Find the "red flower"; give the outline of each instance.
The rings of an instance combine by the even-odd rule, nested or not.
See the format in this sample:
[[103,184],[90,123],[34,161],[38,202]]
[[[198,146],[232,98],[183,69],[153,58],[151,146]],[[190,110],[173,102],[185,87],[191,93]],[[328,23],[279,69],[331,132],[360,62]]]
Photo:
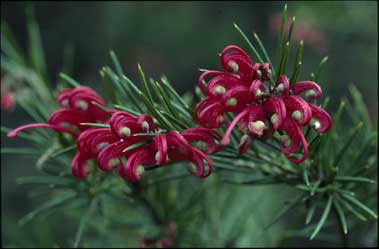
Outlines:
[[[242,49],[232,45],[225,48],[221,55],[221,64],[227,72],[213,71],[208,71],[202,74],[199,79],[199,86],[206,97],[198,103],[195,109],[195,117],[202,126],[210,128],[218,128],[226,122],[225,113],[230,112],[237,114],[229,125],[221,141],[222,146],[230,143],[230,136],[234,127],[239,123],[239,130],[243,130],[249,134],[242,137],[239,152],[244,153],[253,142],[255,137],[264,138],[266,134],[277,130],[284,134],[280,138],[282,151],[289,160],[299,163],[305,160],[308,153],[307,144],[301,130],[302,126],[309,125],[319,132],[327,132],[331,126],[331,119],[328,113],[316,106],[309,103],[300,96],[304,93],[304,98],[315,99],[320,98],[322,94],[321,89],[315,82],[307,81],[299,82],[291,86],[288,79],[285,75],[279,76],[274,87],[265,86],[264,82],[271,79],[271,65],[267,63],[263,64],[255,64]],[[301,146],[303,153],[302,159],[297,159],[292,156]],[[205,86],[205,78],[209,76],[213,76]]]
[[90,122],[105,123],[108,118],[109,113],[98,107],[96,104],[104,106],[104,102],[91,88],[80,86],[73,89],[66,89],[61,91],[58,96],[58,103],[62,108],[52,113],[48,122],[49,123],[38,123],[21,126],[9,132],[7,137],[14,137],[21,131],[31,128],[47,128],[55,130],[59,132],[64,132],[69,134],[76,138],[79,132],[87,129],[90,127],[81,125],[81,123]]
[[[133,182],[139,180],[145,169],[157,165],[163,166],[167,164],[168,160],[175,161],[191,161],[193,164],[192,170],[194,175],[198,177],[206,177],[212,172],[212,164],[206,153],[214,153],[220,150],[214,141],[214,137],[220,138],[221,136],[215,131],[205,128],[191,128],[181,132],[171,131],[164,133],[154,123],[152,118],[145,114],[135,116],[125,112],[117,111],[113,113],[109,123],[111,128],[93,128],[82,133],[79,137],[77,142],[78,152],[74,158],[71,166],[73,175],[79,178],[83,178],[87,176],[86,167],[87,161],[92,158],[97,158],[97,162],[100,169],[106,171],[111,171],[117,168],[120,176]],[[206,166],[204,160],[208,166],[208,170],[206,173]],[[122,158],[127,158],[126,164]],[[196,142],[200,144],[191,144]],[[196,145],[200,148],[195,148]]]
[[13,94],[9,91],[2,91],[1,94],[1,108],[8,112],[12,110],[14,108],[15,104],[15,98]]

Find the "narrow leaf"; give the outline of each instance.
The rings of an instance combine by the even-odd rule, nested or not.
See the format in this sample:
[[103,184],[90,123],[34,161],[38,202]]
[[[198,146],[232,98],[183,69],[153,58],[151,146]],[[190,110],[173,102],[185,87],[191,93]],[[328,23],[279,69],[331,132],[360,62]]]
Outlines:
[[[148,143],[146,142],[148,141],[141,141],[143,142],[139,142],[131,145],[125,148],[122,152],[126,152],[140,147]],[[138,134],[133,134],[136,135]]]
[[320,220],[317,225],[310,238],[312,241],[319,232],[323,226],[330,212],[331,204],[332,206],[333,197],[331,196],[329,196],[328,200],[325,206],[325,208],[320,219]]
[[260,55],[257,51],[253,45],[250,41],[245,34],[235,22],[234,25],[234,26],[241,35],[243,38],[247,43],[257,58],[260,63],[264,63],[264,62]]
[[326,62],[327,62],[328,58],[326,55],[320,62],[318,66],[315,74],[314,81],[316,81],[316,83],[319,77],[323,67]]
[[362,177],[346,176],[338,176],[333,179],[337,181],[350,182],[355,182],[372,183],[370,184],[377,183],[373,180],[368,178]]
[[123,71],[121,64],[116,55],[114,51],[112,50],[108,53],[110,53],[110,56],[114,66],[118,75],[120,76],[124,74]]
[[82,217],[80,220],[79,226],[75,237],[74,247],[77,248],[78,248],[79,244],[81,241],[83,234],[88,223],[92,214],[94,211],[96,207],[98,202],[98,198],[94,198],[91,202],[91,203],[86,212]]
[[106,128],[110,128],[110,125],[109,124],[93,123],[80,123],[80,125],[88,126],[93,127]]
[[64,80],[68,83],[73,87],[77,87],[80,86],[80,83],[79,83],[69,76],[64,73],[61,73],[60,72],[59,77]]
[[373,211],[368,207],[357,199],[356,198],[346,194],[342,194],[342,197],[349,201],[353,204],[360,208],[370,215],[376,219],[378,218],[374,211]]
[[338,202],[338,200],[334,198],[333,201],[333,203],[337,212],[339,219],[341,225],[343,230],[344,234],[347,234],[348,232],[346,218],[344,212],[342,208]]
[[[276,65],[279,65],[280,63],[280,56],[282,52],[282,46],[285,29],[286,20],[287,16],[287,4],[285,4],[284,7],[282,17],[279,34],[278,38],[278,42],[276,52],[276,58],[277,62]],[[278,67],[277,75],[279,75],[279,69]]]
[[145,75],[140,64],[138,64],[138,70],[140,74],[141,79],[143,84],[144,93],[147,95],[148,99],[152,104],[154,101],[152,97],[152,95],[147,84],[147,82],[145,76]]
[[70,191],[66,191],[57,194],[43,204],[39,207],[22,218],[18,223],[21,226],[25,225],[25,224],[31,220],[37,215],[44,211],[57,206],[61,204],[70,199],[74,198],[77,194],[76,192]]

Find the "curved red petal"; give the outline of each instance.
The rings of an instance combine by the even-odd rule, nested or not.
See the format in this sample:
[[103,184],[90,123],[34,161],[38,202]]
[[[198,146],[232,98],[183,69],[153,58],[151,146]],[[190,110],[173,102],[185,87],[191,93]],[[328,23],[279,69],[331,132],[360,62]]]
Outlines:
[[62,127],[60,126],[50,124],[42,123],[33,123],[35,124],[30,124],[21,126],[7,133],[7,136],[10,138],[17,136],[19,132],[20,132],[26,129],[35,128],[45,128],[52,129],[59,132],[64,132],[69,134],[75,138],[79,137],[78,136],[77,134],[70,130]]
[[332,120],[330,116],[326,111],[319,107],[315,105],[311,104],[308,105],[310,106],[312,113],[312,119],[316,119],[320,124],[320,126],[319,128],[315,128],[316,130],[317,131],[322,133],[326,132],[331,128],[332,124]]
[[288,77],[284,75],[280,75],[276,81],[275,88],[273,89],[276,93],[280,93],[282,95],[288,95],[289,90],[290,86],[290,83]]
[[251,99],[248,93],[249,92],[249,88],[243,86],[239,86],[233,88],[229,90],[221,97],[221,101],[223,108],[224,111],[229,112],[239,112],[246,108],[247,106],[251,101]]
[[[310,107],[308,103],[300,97],[298,96],[285,96],[282,98],[285,104],[286,110],[286,111],[288,118],[294,118],[299,125],[303,126],[309,123],[310,120],[312,116],[312,112]],[[298,112],[294,114],[302,113],[298,116],[302,119],[298,120],[292,116],[294,112]]]
[[[308,150],[307,143],[303,134],[300,128],[294,120],[288,118],[284,121],[282,129],[281,130],[286,132],[286,133],[289,137],[291,141],[291,142],[290,146],[285,146],[285,144],[281,142],[281,148],[283,153],[284,153],[288,160],[295,163],[300,163],[307,159],[308,154]],[[303,150],[303,154],[301,158],[297,159],[291,156],[291,154],[296,152],[300,146],[301,145]]]
[[[127,138],[136,133],[143,133],[144,131],[142,127],[142,125],[138,124],[138,117],[135,116],[125,112],[119,111],[120,112],[115,112],[110,119],[109,123],[113,132],[118,136],[122,138]],[[128,132],[125,132],[125,129],[129,129]]]
[[254,137],[246,134],[243,136],[242,137],[240,143],[238,147],[239,156],[245,153],[253,143],[254,141]]
[[[224,48],[221,54],[221,63],[223,68],[227,71],[231,73],[239,73],[240,76],[242,80],[247,81],[251,80],[253,78],[254,72],[254,67],[253,69],[254,64],[253,62],[245,51],[237,46],[233,45],[231,45]],[[231,66],[231,62],[236,64],[238,68]]]
[[140,175],[137,170],[139,165],[143,166],[143,167],[155,164],[155,160],[154,156],[152,152],[149,148],[142,148],[133,153],[128,159],[125,165],[122,169],[122,172],[120,172],[120,175],[124,178],[128,179],[129,181],[134,182],[140,179]]
[[[192,173],[194,174],[194,175],[201,178],[205,178],[209,176],[212,173],[213,169],[213,165],[211,161],[207,155],[200,150],[193,148],[193,158],[190,160],[196,165],[197,169],[197,171]],[[208,168],[207,172],[205,174],[205,169],[204,160],[207,162]]]
[[57,97],[58,103],[61,107],[66,108],[70,108],[70,106],[69,97],[70,97],[73,90],[74,89],[68,88],[70,89],[64,89],[59,92]]
[[209,91],[207,86],[204,85],[205,78],[210,75],[215,77],[216,78],[217,76],[225,74],[225,73],[219,71],[211,70],[209,71],[203,72],[200,76],[198,82],[199,87],[204,94],[206,95],[210,95]]
[[97,162],[100,169],[104,171],[111,171],[116,167],[122,167],[122,163],[120,158],[123,156],[123,150],[131,144],[124,141],[118,141],[111,144],[106,147],[98,154],[97,158]]
[[179,133],[175,131],[171,131],[166,134],[167,141],[167,145],[169,150],[174,150],[179,151],[177,152],[184,155],[184,156],[189,158],[192,157],[193,149],[186,139]]
[[259,70],[261,71],[262,75],[262,80],[270,80],[270,77],[272,73],[272,65],[269,63],[264,63],[259,66]]
[[254,80],[251,84],[250,88],[249,89],[249,94],[252,101],[257,101],[259,98],[259,92],[264,93],[265,91],[265,87],[263,83],[259,80]]
[[226,93],[228,90],[238,86],[242,86],[245,84],[236,76],[231,74],[227,74],[225,73],[223,74],[215,77],[208,82],[207,90],[208,92],[207,96],[219,97]]
[[91,156],[95,156],[104,148],[110,144],[120,140],[119,139],[116,135],[115,137],[114,133],[108,128],[91,128],[81,133],[77,141],[77,146],[79,151],[87,153],[91,155]]
[[273,127],[275,130],[279,128],[282,124],[284,120],[286,117],[286,108],[283,99],[280,97],[270,97],[264,101],[263,106],[264,111],[270,115],[270,120],[272,117],[272,115],[276,114],[277,119],[275,123],[273,123]]
[[209,154],[214,153],[219,150],[219,149],[216,144],[213,136],[216,136],[217,138],[221,138],[221,135],[217,132],[211,129],[197,127],[193,128],[190,128],[183,131],[181,133],[186,140],[190,143],[200,141],[207,143],[208,148],[204,151]]
[[292,94],[296,95],[300,95],[304,92],[312,93],[306,96],[311,99],[317,99],[321,97],[322,95],[322,90],[320,86],[316,83],[311,81],[301,81],[303,82],[298,82],[295,84],[291,86],[291,90]]
[[[202,104],[207,106],[200,112],[200,113],[197,117],[198,122],[204,127],[211,128],[217,128],[221,126],[226,120],[222,120],[218,117],[223,116],[224,112],[220,102],[215,99],[207,99],[209,100],[203,102]],[[195,112],[197,113],[200,107],[199,108],[195,108]]]
[[157,151],[156,153],[159,153],[158,159],[155,153],[155,155],[156,163],[160,165],[166,165],[167,163],[167,155],[168,148],[166,135],[158,135],[153,138],[153,144]]
[[83,131],[89,128],[91,127],[80,125],[80,123],[92,122],[96,122],[93,119],[84,113],[82,113],[72,109],[59,109],[51,114],[51,115],[48,122],[51,124],[59,126],[71,125],[76,126],[79,130]]
[[[248,116],[248,124],[252,124],[252,123],[257,121],[261,121],[264,123],[266,119],[264,111],[261,105],[252,105]],[[255,130],[252,126],[253,125],[248,125],[248,128],[250,132],[254,135],[261,136],[263,135],[263,131],[264,129],[259,130]]]
[[221,144],[224,145],[224,146],[229,144],[230,142],[230,136],[233,129],[237,124],[239,121],[247,117],[245,116],[250,112],[251,108],[247,108],[244,110],[236,116],[233,120],[228,126],[226,131],[221,141]]
[[88,155],[78,152],[74,157],[71,163],[71,167],[72,175],[77,178],[80,179],[82,179],[86,177],[87,175],[86,168],[87,162],[90,158]]

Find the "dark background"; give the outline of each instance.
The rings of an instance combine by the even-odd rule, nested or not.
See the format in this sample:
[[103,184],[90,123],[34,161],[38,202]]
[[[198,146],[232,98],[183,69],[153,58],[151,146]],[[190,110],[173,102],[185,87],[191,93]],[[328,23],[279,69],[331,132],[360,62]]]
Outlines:
[[[106,64],[110,64],[108,53],[113,48],[122,62],[124,68],[132,79],[137,79],[137,61],[142,65],[147,75],[157,78],[165,73],[180,93],[193,90],[200,74],[197,68],[220,69],[218,54],[226,45],[236,44],[250,51],[233,26],[234,21],[251,37],[253,32],[258,33],[273,60],[275,53],[276,37],[270,26],[276,14],[281,12],[284,2],[239,2],[33,2],[35,13],[40,29],[50,78],[53,83],[57,81],[57,74],[61,69],[64,46],[74,47],[74,77],[80,82],[96,89],[103,89],[100,82],[99,69]],[[377,123],[378,57],[377,45],[378,41],[378,24],[377,3],[361,1],[349,2],[316,2],[290,1],[288,5],[288,14],[296,16],[297,26],[300,30],[297,35],[305,40],[304,67],[300,80],[308,79],[310,72],[315,70],[319,62],[325,55],[329,55],[329,60],[319,80],[325,95],[331,96],[330,111],[335,110],[343,96],[348,94],[348,85],[354,83],[362,92],[369,110],[373,123]],[[24,189],[15,184],[15,177],[32,173],[33,163],[26,158],[3,155],[1,168],[2,182],[2,219],[8,222],[2,224],[3,233],[33,206]],[[9,24],[22,47],[26,48],[25,3],[1,2],[1,18]],[[3,126],[12,127],[32,121],[17,107],[11,112],[1,112],[1,122]],[[13,146],[22,144],[19,140],[8,141],[2,134],[1,140],[2,146]],[[292,49],[291,61],[296,54]]]

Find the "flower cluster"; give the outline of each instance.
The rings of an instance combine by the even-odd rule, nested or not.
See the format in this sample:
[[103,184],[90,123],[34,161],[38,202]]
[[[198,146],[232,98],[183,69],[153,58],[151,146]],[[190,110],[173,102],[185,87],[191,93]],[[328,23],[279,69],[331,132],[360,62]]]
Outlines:
[[[230,143],[230,136],[235,126],[239,124],[238,130],[244,131],[239,148],[240,154],[245,153],[255,138],[270,139],[276,130],[280,135],[279,140],[282,152],[292,162],[299,163],[304,161],[308,154],[307,142],[302,132],[302,127],[309,126],[321,133],[329,130],[331,126],[331,119],[328,113],[319,107],[305,100],[319,99],[322,95],[321,88],[313,81],[304,81],[291,85],[287,76],[281,74],[274,83],[270,63],[259,64],[252,61],[244,50],[231,44],[221,52],[221,65],[227,71],[206,71],[199,77],[199,86],[206,97],[198,103],[195,109],[195,117],[202,127],[189,128],[182,131],[163,130],[155,124],[153,118],[146,114],[135,115],[122,111],[106,109],[104,102],[92,89],[82,86],[61,91],[58,96],[58,103],[61,108],[51,114],[48,123],[29,124],[15,129],[8,133],[8,137],[14,137],[21,131],[31,128],[48,128],[69,134],[77,140],[77,152],[71,163],[72,174],[78,178],[85,178],[89,170],[88,161],[95,158],[98,166],[102,171],[112,171],[117,169],[120,176],[132,182],[139,180],[145,169],[166,165],[170,161],[190,161],[191,165],[189,169],[196,177],[206,178],[212,171],[212,163],[207,154],[216,153]],[[234,118],[228,125],[223,137],[215,130],[227,122],[226,116],[228,112],[236,114]],[[294,154],[302,150],[302,158],[296,158]],[[87,123],[100,123],[102,128],[93,125]],[[212,77],[208,82],[204,79]],[[215,140],[222,140],[218,144]]]
[[[207,154],[218,152],[222,148],[215,143],[215,138],[220,139],[221,135],[215,131],[207,128],[191,128],[181,131],[163,131],[154,123],[153,118],[146,114],[135,116],[126,112],[106,109],[103,101],[94,91],[87,87],[80,86],[76,88],[61,91],[58,96],[58,103],[62,108],[52,113],[48,122],[25,125],[8,132],[8,137],[13,137],[23,130],[31,128],[49,128],[61,132],[67,133],[77,139],[77,147],[78,151],[72,161],[71,167],[73,175],[78,178],[86,178],[88,169],[87,164],[88,160],[96,158],[99,168],[104,171],[111,171],[117,168],[120,176],[131,181],[135,181],[139,179],[145,168],[159,165],[163,166],[167,164],[169,160],[173,162],[180,161],[188,161],[192,162],[189,169],[195,176],[203,178],[209,176],[212,171],[212,164]],[[88,126],[82,123],[101,123],[110,128],[101,128]]]
[[[170,161],[174,162],[179,161],[188,161],[192,162],[190,169],[195,176],[203,178],[209,176],[212,171],[212,164],[209,158],[206,154],[215,153],[221,148],[215,144],[214,137],[222,138],[219,134],[211,129],[203,128],[190,128],[180,132],[172,131],[165,132],[155,125],[152,118],[145,114],[137,116],[121,111],[115,111],[112,116],[109,122],[111,128],[92,128],[81,133],[77,141],[78,152],[74,158],[71,166],[73,175],[79,178],[86,177],[86,161],[92,158],[97,158],[97,163],[100,169],[106,171],[111,171],[117,167],[120,176],[132,182],[139,180],[141,175],[146,168],[157,166],[157,165],[164,166]],[[122,161],[126,158],[126,163]]]
[[[221,52],[221,65],[227,72],[215,71],[206,71],[199,77],[199,86],[206,97],[198,103],[195,109],[195,117],[202,126],[210,128],[219,128],[227,121],[225,113],[231,112],[237,115],[229,125],[221,141],[222,146],[230,143],[230,136],[234,127],[239,124],[238,130],[248,133],[242,137],[239,152],[244,153],[257,137],[265,139],[272,137],[273,132],[277,131],[281,134],[280,141],[281,150],[290,161],[297,163],[303,162],[307,157],[308,152],[307,143],[301,129],[305,126],[310,126],[318,132],[322,133],[329,130],[332,122],[328,113],[316,105],[309,103],[304,99],[317,99],[321,97],[322,93],[320,86],[313,81],[304,81],[291,85],[287,76],[281,74],[273,85],[271,64],[267,63],[261,64],[253,62],[244,50],[234,45],[229,45]],[[304,152],[301,158],[297,159],[294,155],[301,147]],[[209,76],[213,77],[205,84],[205,79]]]

